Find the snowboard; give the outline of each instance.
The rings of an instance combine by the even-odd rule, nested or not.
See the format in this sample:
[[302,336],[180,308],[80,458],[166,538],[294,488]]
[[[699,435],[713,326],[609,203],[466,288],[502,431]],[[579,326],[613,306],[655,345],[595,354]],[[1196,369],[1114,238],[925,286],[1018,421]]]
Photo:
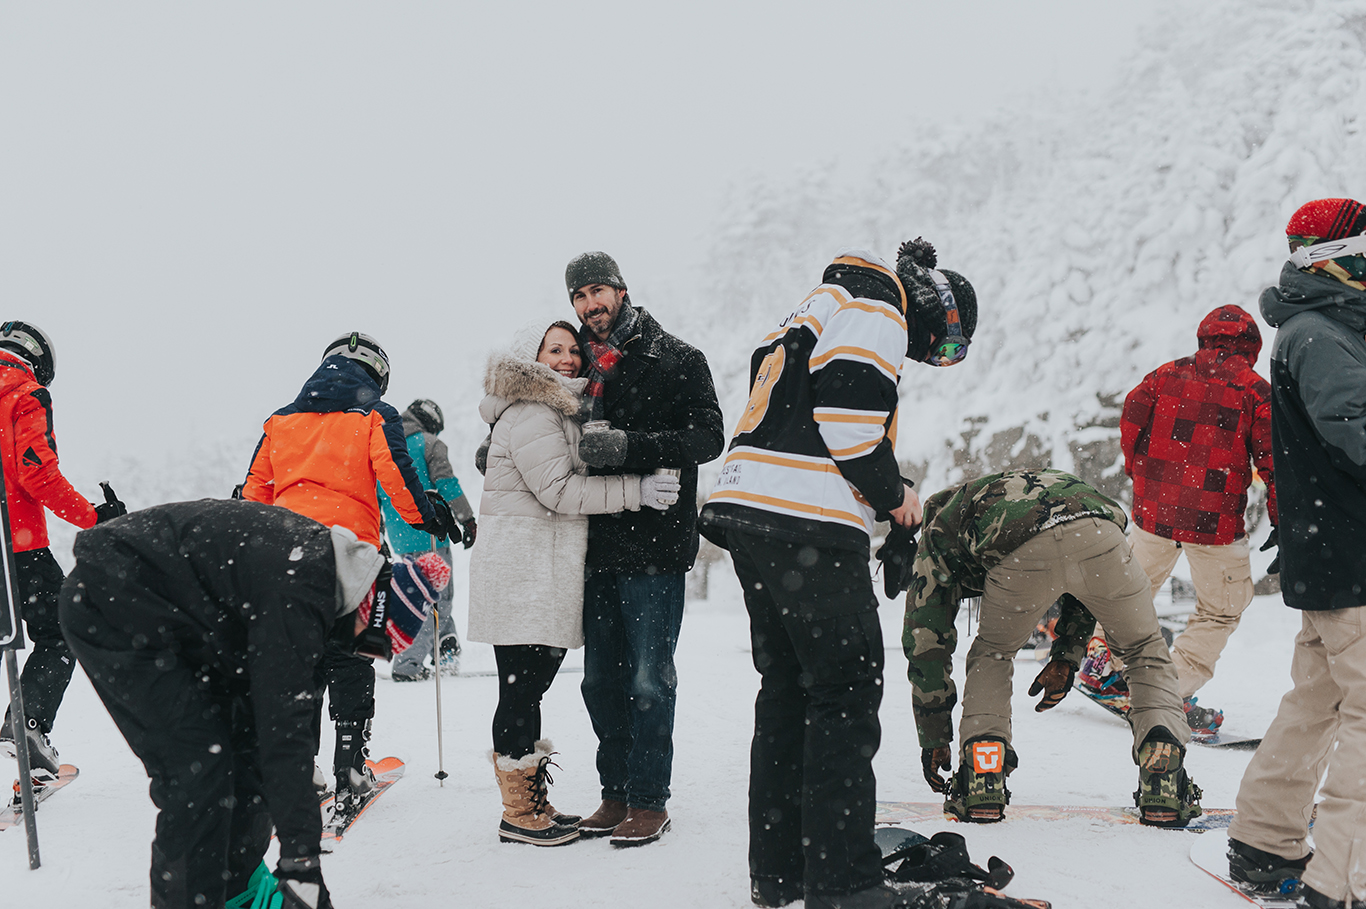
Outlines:
[[879,820],[879,826],[875,827],[874,834],[875,840],[884,858],[901,849],[928,842],[928,838],[912,830],[897,826],[882,826]]
[[1260,894],[1245,891],[1228,877],[1228,861],[1227,857],[1228,837],[1225,832],[1214,832],[1206,836],[1199,837],[1192,847],[1190,853],[1191,861],[1198,867],[1219,881],[1242,898],[1265,909],[1293,909],[1300,904],[1292,894]]
[[321,852],[330,852],[356,822],[383,793],[403,776],[405,765],[403,761],[396,757],[387,757],[377,761],[365,761],[377,780],[377,787],[367,795],[356,810],[342,813],[338,811],[335,798],[325,810],[330,809],[324,823],[321,841]]
[[[896,855],[899,851],[930,842],[929,838],[913,830],[897,826],[885,826],[880,824],[874,828],[875,841],[881,853],[888,878],[888,885],[904,895],[914,895],[920,897],[914,905],[956,905],[955,900],[965,892],[958,888],[943,889],[944,883],[907,881],[896,877],[892,869],[906,857]],[[1045,900],[1025,899],[1008,896],[1001,891],[1013,878],[1014,872],[1005,862],[993,856],[987,866],[994,878],[971,886],[992,899],[991,906],[1013,909],[1052,909],[1051,903]],[[969,905],[978,904],[970,897],[965,900]]]
[[[1202,746],[1254,750],[1261,744],[1262,737],[1245,736],[1223,731],[1222,728],[1213,734],[1191,731],[1191,742]],[[1101,695],[1094,690],[1085,686],[1078,681],[1074,683],[1075,690],[1110,713],[1127,721],[1128,705],[1128,695],[1112,696]]]
[[[1140,825],[1138,809],[1133,807],[1027,805],[1006,805],[1003,824],[1015,820],[1036,820],[1053,821],[1082,819],[1095,823],[1130,825]],[[959,822],[954,816],[944,814],[942,803],[878,801],[875,815],[875,823],[881,825],[897,825],[947,820]],[[1192,819],[1186,828],[1152,827],[1156,829],[1202,833],[1206,831],[1227,829],[1237,811],[1231,808],[1204,808],[1201,815]]]
[[[47,777],[44,781],[34,780],[33,793],[35,810],[40,803],[71,782],[78,776],[79,770],[74,765],[62,764],[56,777]],[[19,793],[19,783],[17,780],[14,784],[14,797],[0,812],[0,832],[22,823],[22,811]]]

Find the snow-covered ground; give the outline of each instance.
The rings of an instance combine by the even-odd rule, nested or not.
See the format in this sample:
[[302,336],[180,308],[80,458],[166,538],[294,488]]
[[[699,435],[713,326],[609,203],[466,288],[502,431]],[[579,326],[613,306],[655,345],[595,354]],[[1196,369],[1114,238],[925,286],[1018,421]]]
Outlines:
[[[443,682],[446,785],[438,786],[433,685],[378,682],[373,754],[405,757],[409,770],[325,861],[325,873],[338,907],[555,906],[747,907],[746,822],[747,757],[757,676],[750,663],[747,622],[738,586],[724,563],[713,570],[710,599],[689,603],[678,654],[680,683],[670,832],[656,845],[622,850],[596,839],[550,850],[496,841],[500,803],[486,753],[497,680],[490,676],[461,677]],[[5,879],[6,905],[92,908],[145,906],[154,813],[143,772],[79,671],[62,708],[54,740],[65,760],[81,767],[81,777],[39,811],[43,868],[29,873],[22,830],[0,833],[0,874]],[[1018,876],[1008,893],[1051,900],[1058,907],[1234,907],[1243,903],[1187,861],[1192,834],[1086,822],[1008,820],[1000,825],[973,827],[942,822],[920,826],[923,833],[950,827],[964,834],[976,862],[996,853],[1014,866]],[[1050,713],[1036,714],[1024,692],[1037,667],[1024,660],[1017,663],[1015,744],[1022,762],[1010,782],[1016,804],[1129,805],[1136,780],[1127,730],[1121,723],[1075,693]],[[1261,734],[1289,683],[1288,668],[1298,617],[1275,597],[1259,597],[1251,606],[1200,701],[1226,710],[1230,730]],[[888,651],[887,692],[882,706],[883,744],[876,762],[880,799],[929,802],[934,797],[922,780],[900,639],[901,604],[885,603],[882,616]],[[598,805],[593,736],[578,690],[582,655],[574,653],[544,701],[545,729],[560,752],[552,799],[563,810],[587,813]],[[1188,764],[1210,807],[1231,807],[1250,753],[1192,747]],[[467,643],[464,665],[470,671],[493,668],[491,647]],[[457,601],[457,623],[464,628],[463,589]],[[459,585],[467,559],[459,555],[456,578]]]

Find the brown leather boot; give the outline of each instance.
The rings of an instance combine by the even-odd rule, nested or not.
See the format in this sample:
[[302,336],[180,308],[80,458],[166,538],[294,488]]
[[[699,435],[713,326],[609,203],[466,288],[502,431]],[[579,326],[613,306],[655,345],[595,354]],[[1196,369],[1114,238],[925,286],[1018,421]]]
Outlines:
[[543,846],[554,846],[566,844],[578,838],[579,832],[575,827],[557,824],[548,809],[545,766],[550,760],[549,754],[537,751],[517,759],[492,754],[495,772],[502,795],[504,809],[499,828],[499,839],[503,842],[520,842]]
[[614,829],[610,841],[611,845],[620,847],[642,845],[659,839],[672,826],[666,811],[657,811],[641,808],[631,807],[626,818]]
[[623,802],[609,799],[605,799],[593,814],[578,823],[578,830],[583,837],[596,837],[610,834],[626,819],[628,812],[628,806]]

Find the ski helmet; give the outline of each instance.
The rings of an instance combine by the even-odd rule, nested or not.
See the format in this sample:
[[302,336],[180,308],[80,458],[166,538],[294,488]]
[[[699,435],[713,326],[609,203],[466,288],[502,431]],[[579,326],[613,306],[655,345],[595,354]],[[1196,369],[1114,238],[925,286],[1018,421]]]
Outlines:
[[409,406],[408,410],[428,433],[439,434],[444,428],[444,416],[439,406],[433,401],[429,399],[417,399]]
[[354,331],[338,338],[327,347],[323,355],[323,360],[334,355],[340,355],[355,360],[366,369],[379,385],[381,395],[386,393],[389,382],[390,366],[388,356],[376,340],[367,335]]
[[46,386],[50,384],[55,376],[55,355],[52,343],[46,334],[36,326],[22,321],[8,321],[0,325],[0,347],[15,353],[24,359],[34,370],[36,380],[41,385]]

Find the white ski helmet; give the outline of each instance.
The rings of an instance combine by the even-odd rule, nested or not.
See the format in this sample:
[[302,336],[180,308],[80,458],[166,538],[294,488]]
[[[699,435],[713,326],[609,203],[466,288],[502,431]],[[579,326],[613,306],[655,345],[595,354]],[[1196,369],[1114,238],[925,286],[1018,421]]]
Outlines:
[[0,325],[0,347],[15,353],[24,359],[34,370],[36,380],[41,385],[46,386],[50,384],[55,376],[55,355],[52,343],[46,334],[34,324],[18,321],[8,321]]
[[324,360],[333,355],[341,355],[357,361],[369,372],[379,385],[381,395],[386,393],[389,384],[390,366],[388,356],[376,340],[369,336],[358,332],[352,332],[338,338],[327,347],[323,355]]

